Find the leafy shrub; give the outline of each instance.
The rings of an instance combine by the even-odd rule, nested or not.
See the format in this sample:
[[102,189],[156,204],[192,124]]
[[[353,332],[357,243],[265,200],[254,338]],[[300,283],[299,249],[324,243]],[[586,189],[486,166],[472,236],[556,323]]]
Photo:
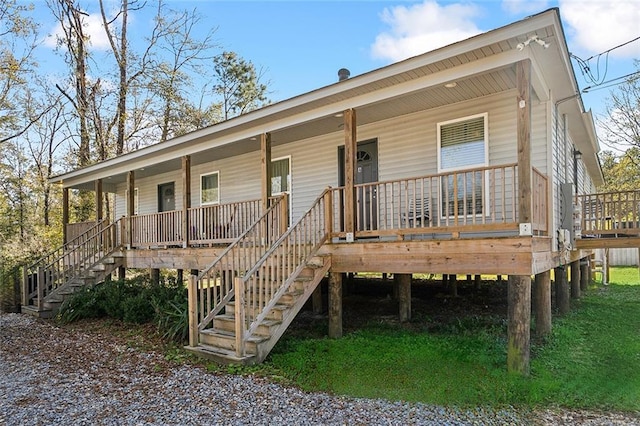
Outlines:
[[144,292],[125,298],[122,303],[122,309],[123,313],[122,320],[126,322],[141,324],[149,322],[154,319],[154,309],[146,295],[145,292]]

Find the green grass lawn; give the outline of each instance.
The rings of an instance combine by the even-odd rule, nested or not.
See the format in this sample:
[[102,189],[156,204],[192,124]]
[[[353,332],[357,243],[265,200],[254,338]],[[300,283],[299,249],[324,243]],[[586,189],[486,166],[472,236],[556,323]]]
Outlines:
[[579,301],[573,301],[571,313],[563,318],[554,317],[552,334],[546,342],[532,342],[531,375],[525,378],[506,374],[506,327],[504,321],[460,320],[459,326],[427,331],[414,327],[374,322],[337,340],[322,338],[285,337],[275,348],[265,367],[307,390],[319,390],[339,394],[460,406],[481,405],[520,405],[532,407],[554,405],[566,407],[631,411],[640,410],[640,281],[637,268],[612,268],[609,286],[595,283]]

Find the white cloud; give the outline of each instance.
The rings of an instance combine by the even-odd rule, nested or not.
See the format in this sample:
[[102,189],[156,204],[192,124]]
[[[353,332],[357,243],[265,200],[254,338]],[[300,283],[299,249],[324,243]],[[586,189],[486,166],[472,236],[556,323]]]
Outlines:
[[515,14],[528,13],[528,14],[540,12],[548,8],[549,1],[545,0],[503,0],[502,4],[502,8],[511,14]]
[[[89,37],[89,43],[91,47],[97,50],[104,50],[110,47],[106,33],[105,33],[100,14],[82,15],[84,34]],[[61,24],[57,23],[48,36],[44,39],[44,45],[55,49],[58,38],[64,38],[64,33]]]
[[[584,53],[596,54],[605,51],[640,36],[640,5],[637,0],[593,0],[589,1],[567,0],[560,0],[560,11],[562,20],[569,28],[567,36],[572,40],[571,44]],[[640,58],[640,40],[613,51],[609,55],[623,58]]]
[[377,59],[384,59],[394,61],[405,59],[476,35],[481,32],[472,20],[479,16],[480,10],[472,4],[453,4],[442,6],[435,1],[426,0],[422,3],[408,7],[404,6],[385,8],[381,15],[382,21],[390,27],[389,31],[379,34],[371,48],[372,56]]

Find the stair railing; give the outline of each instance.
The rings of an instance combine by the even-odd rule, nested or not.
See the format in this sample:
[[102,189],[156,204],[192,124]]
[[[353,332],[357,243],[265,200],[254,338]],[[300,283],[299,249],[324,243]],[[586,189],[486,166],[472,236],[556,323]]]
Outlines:
[[189,280],[188,292],[189,304],[189,343],[192,347],[197,345],[199,331],[209,327],[213,320],[234,297],[234,278],[242,275],[257,262],[264,251],[274,243],[285,229],[288,216],[288,199],[286,194],[272,200],[269,208],[231,244],[224,249],[216,259],[196,277],[191,276]]
[[92,266],[104,257],[122,246],[122,234],[119,220],[110,224],[106,219],[99,222],[93,227],[67,243],[41,258],[35,263],[24,268],[23,275],[23,305],[30,305],[33,299],[37,297],[38,301],[38,308],[42,309],[44,298],[56,289]]
[[244,356],[246,342],[292,284],[306,264],[326,241],[331,232],[332,208],[332,191],[329,187],[318,197],[302,217],[273,243],[243,276],[236,277],[234,281],[236,310],[235,321],[236,356]]

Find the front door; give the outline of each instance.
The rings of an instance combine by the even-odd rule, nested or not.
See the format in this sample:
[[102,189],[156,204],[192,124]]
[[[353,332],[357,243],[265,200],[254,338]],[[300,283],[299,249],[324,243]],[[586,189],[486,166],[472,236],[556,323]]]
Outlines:
[[167,183],[158,185],[158,212],[162,212],[171,211],[175,210],[175,182],[170,182],[172,183]]
[[[355,185],[370,183],[378,181],[378,162],[377,139],[357,143],[356,161]],[[359,231],[368,230],[375,230],[377,227],[377,191],[375,187],[369,186],[357,188],[356,194],[358,206],[357,228]],[[344,152],[344,146],[338,147],[339,175],[339,185],[344,186],[345,182],[344,165],[345,161]]]

